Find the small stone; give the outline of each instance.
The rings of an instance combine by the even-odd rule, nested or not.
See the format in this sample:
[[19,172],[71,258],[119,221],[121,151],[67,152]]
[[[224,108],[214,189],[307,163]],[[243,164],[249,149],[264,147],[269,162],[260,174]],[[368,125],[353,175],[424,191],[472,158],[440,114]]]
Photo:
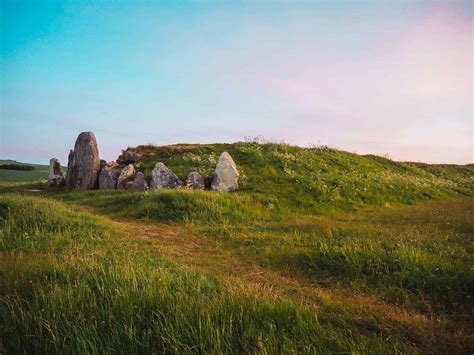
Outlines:
[[236,165],[229,153],[223,152],[220,157],[218,161],[211,186],[212,190],[223,192],[227,192],[237,190],[239,186],[238,181],[240,175],[236,167]]
[[186,182],[186,187],[193,190],[203,190],[204,188],[204,179],[201,174],[195,171],[193,171],[188,174]]
[[125,167],[122,170],[118,178],[117,184],[117,188],[125,188],[127,182],[131,181],[135,173],[135,169],[133,165],[134,164],[130,164]]
[[134,163],[138,161],[142,158],[142,154],[137,152],[132,149],[134,148],[128,148],[126,151],[122,150],[122,154],[117,158],[117,162],[120,164],[127,164]]
[[141,172],[137,172],[133,181],[132,184],[131,188],[133,189],[145,191],[148,190],[148,185],[145,179],[145,177],[143,173]]
[[152,177],[150,185],[151,189],[170,188],[178,188],[182,186],[182,182],[176,174],[164,164],[161,162],[157,162],[152,172]]
[[48,179],[48,186],[53,187],[60,187],[65,185],[65,179],[59,160],[55,158],[51,158],[53,159],[50,159],[49,174]]
[[130,190],[133,188],[133,181],[129,181],[125,183],[125,189]]

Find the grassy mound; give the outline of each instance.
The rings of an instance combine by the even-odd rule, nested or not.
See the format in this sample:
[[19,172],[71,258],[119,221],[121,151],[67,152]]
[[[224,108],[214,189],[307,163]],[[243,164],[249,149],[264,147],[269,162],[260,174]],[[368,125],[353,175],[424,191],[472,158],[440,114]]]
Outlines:
[[328,207],[349,210],[368,204],[382,204],[388,202],[413,203],[417,201],[456,195],[472,195],[474,191],[474,166],[428,165],[396,162],[376,156],[363,156],[326,148],[304,148],[278,144],[236,143],[230,144],[196,145],[184,145],[157,147],[148,147],[147,155],[143,158],[141,168],[148,176],[156,161],[162,161],[184,179],[189,171],[196,170],[206,177],[211,178],[219,155],[224,151],[228,151],[235,160],[242,175],[240,193],[248,194],[270,208],[278,208],[312,212]]
[[145,218],[159,221],[176,223],[185,221],[198,223],[217,224],[297,219],[307,216],[343,211],[353,211],[369,206],[397,203],[410,204],[417,202],[451,197],[470,196],[474,195],[474,166],[453,166],[400,163],[374,156],[363,156],[325,148],[303,148],[278,144],[236,143],[234,144],[156,146],[140,146],[132,149],[145,155],[137,167],[149,177],[156,162],[162,161],[184,180],[190,171],[195,170],[211,180],[219,155],[224,151],[228,151],[236,162],[241,174],[241,189],[233,193],[222,194],[206,191],[201,192],[177,190],[169,191],[157,191],[146,194],[127,191],[93,191],[68,193],[61,195],[64,200],[82,204],[123,217]]

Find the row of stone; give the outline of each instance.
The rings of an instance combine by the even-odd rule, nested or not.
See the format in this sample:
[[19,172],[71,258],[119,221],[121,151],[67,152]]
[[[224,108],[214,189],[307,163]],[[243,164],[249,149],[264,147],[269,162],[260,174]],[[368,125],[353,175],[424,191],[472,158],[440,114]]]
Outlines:
[[[152,172],[151,181],[149,186],[142,172],[136,172],[134,165],[130,164],[122,168],[117,162],[107,162],[99,159],[98,149],[95,137],[92,132],[82,132],[77,138],[74,149],[70,151],[68,159],[68,168],[65,178],[58,159],[52,158],[50,162],[48,185],[52,187],[59,187],[63,186],[71,190],[77,190],[97,188],[102,189],[114,189],[119,188],[144,190],[153,189],[186,187],[194,190],[205,189],[204,179],[197,171],[189,172],[185,185],[174,172],[161,162],[157,162]],[[233,191],[238,189],[239,174],[234,161],[228,153],[224,151],[218,161],[211,186],[214,191]]]
[[189,173],[185,184],[184,185],[177,175],[162,162],[158,162],[152,171],[151,181],[149,186],[142,172],[135,172],[135,168],[133,164],[129,164],[122,169],[116,162],[110,162],[103,167],[99,175],[99,189],[112,189],[119,188],[143,190],[166,188],[179,188],[184,186],[194,190],[204,189],[204,179],[199,173],[194,171]]

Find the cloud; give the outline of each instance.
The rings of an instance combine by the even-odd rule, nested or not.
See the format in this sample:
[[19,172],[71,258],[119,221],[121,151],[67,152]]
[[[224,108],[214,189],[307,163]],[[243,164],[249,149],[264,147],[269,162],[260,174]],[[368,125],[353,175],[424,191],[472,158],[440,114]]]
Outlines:
[[[349,48],[341,48],[340,40],[333,39],[337,48],[327,47],[331,43],[319,34],[305,37],[289,45],[269,44],[250,48],[234,65],[234,84],[239,85],[248,92],[257,93],[261,99],[276,102],[281,110],[281,117],[274,119],[280,123],[287,120],[280,135],[301,143],[315,136],[329,139],[327,143],[367,151],[372,146],[363,142],[375,141],[401,159],[410,158],[407,149],[395,149],[394,146],[423,146],[423,149],[412,149],[412,160],[433,159],[439,149],[450,150],[450,154],[444,154],[442,159],[469,162],[463,159],[471,159],[472,133],[472,45],[471,30],[472,22],[455,8],[434,7],[418,16],[407,20],[402,31],[395,34],[382,25],[379,29],[382,35],[368,35],[363,48],[354,49],[352,43],[344,42]],[[465,131],[471,131],[466,138]]]

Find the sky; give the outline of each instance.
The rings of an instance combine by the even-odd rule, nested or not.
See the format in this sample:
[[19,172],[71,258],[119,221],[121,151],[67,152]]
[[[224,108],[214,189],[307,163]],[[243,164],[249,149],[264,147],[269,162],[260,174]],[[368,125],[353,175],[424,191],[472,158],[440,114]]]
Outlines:
[[83,131],[94,131],[102,159],[115,160],[123,148],[140,144],[156,144],[234,142],[257,136],[302,146],[324,145],[361,154],[378,154],[402,161],[420,161],[432,163],[473,163],[473,14],[471,1],[201,1],[14,1],[0,0],[0,158],[47,164],[51,157],[59,158],[63,166],[78,134]]

